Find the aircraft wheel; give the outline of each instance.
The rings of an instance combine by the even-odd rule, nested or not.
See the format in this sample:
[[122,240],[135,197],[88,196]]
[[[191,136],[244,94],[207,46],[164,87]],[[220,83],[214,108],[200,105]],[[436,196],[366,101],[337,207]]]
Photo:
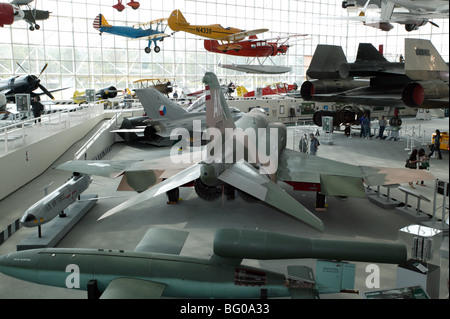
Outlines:
[[30,31],[34,31],[36,29],[32,26],[30,26],[29,29]]
[[144,51],[147,53],[150,53],[151,51],[150,47],[145,47]]
[[35,27],[36,30],[39,30],[40,29],[40,25],[36,24]]
[[159,46],[155,46],[154,51],[157,53],[159,53],[161,50]]

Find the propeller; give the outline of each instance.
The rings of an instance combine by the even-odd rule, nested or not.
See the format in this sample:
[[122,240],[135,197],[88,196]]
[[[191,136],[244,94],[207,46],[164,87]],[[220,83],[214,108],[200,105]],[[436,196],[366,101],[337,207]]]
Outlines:
[[34,85],[30,84],[31,86],[36,88],[38,87],[49,97],[53,100],[55,99],[53,95],[41,84],[40,83],[40,77],[46,69],[48,67],[48,63],[46,63],[42,69],[37,77],[33,75],[31,75],[17,62],[15,63],[27,74],[30,79],[32,79]]
[[435,23],[431,21],[428,21],[430,24],[434,26],[440,28],[438,27],[440,26]]

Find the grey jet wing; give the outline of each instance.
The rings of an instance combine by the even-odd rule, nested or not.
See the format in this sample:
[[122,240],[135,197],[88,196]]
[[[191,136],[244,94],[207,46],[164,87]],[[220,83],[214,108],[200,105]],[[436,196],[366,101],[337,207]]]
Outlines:
[[219,177],[220,180],[257,198],[295,218],[300,220],[318,229],[323,231],[324,227],[323,222],[302,205],[276,184],[259,172],[249,164],[244,162],[245,163],[235,163],[225,170]]
[[359,166],[343,163],[328,159],[301,153],[293,150],[286,149],[281,153],[280,157],[277,175],[277,179],[286,182],[313,183],[320,184],[321,188],[321,193],[325,195],[338,196],[365,197],[364,183],[369,186],[389,185],[400,183],[405,183],[414,180],[435,180],[434,175],[424,170],[414,170],[402,168],[373,167],[365,166]]
[[134,160],[116,161],[105,160],[101,161],[93,160],[83,161],[85,160],[78,160],[66,162],[54,168],[58,169],[86,174],[106,177],[115,178],[121,175],[135,163],[138,161]]

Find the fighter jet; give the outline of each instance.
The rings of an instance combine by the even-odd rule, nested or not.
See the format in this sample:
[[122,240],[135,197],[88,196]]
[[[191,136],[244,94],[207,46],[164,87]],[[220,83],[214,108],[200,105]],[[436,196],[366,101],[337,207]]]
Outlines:
[[268,260],[277,259],[319,258],[333,260],[342,260],[397,264],[406,261],[407,254],[405,245],[390,243],[375,243],[356,241],[338,241],[323,239],[311,239],[261,231],[222,229],[216,231],[214,242],[214,253],[210,260],[179,255],[189,234],[185,231],[156,228],[150,228],[133,252],[99,249],[55,248],[25,250],[0,256],[0,272],[12,277],[44,285],[88,291],[88,298],[114,299],[141,298],[151,299],[164,297],[187,298],[260,298],[287,297],[307,299],[318,299],[321,293],[340,293],[335,289],[315,284],[313,269],[303,266],[287,266],[287,275],[240,264],[244,258]]
[[[124,118],[120,129],[111,131],[119,134],[126,142],[131,142],[139,138],[152,145],[160,146],[165,145],[173,145],[174,141],[170,139],[171,132],[177,128],[183,128],[192,133],[194,129],[193,122],[199,120],[201,125],[198,128],[200,134],[205,128],[205,112],[189,112],[171,100],[166,96],[153,87],[141,89],[135,89],[137,96],[144,108],[146,116],[128,118]],[[233,119],[238,120],[243,114],[239,111],[233,111]]]
[[204,146],[199,158],[189,153],[177,155],[171,151],[171,156],[164,158],[158,164],[156,160],[131,162],[127,161],[71,161],[56,167],[60,169],[110,177],[124,175],[121,184],[137,185],[142,192],[104,214],[100,219],[105,218],[156,196],[183,186],[194,186],[197,195],[204,200],[216,200],[225,195],[233,200],[236,189],[244,200],[255,201],[259,200],[319,230],[324,230],[323,222],[276,184],[283,181],[300,190],[320,191],[322,195],[366,197],[363,183],[372,186],[407,182],[411,180],[429,180],[434,179],[433,175],[423,170],[357,166],[342,163],[286,149],[286,125],[279,123],[270,123],[267,115],[261,109],[254,109],[234,123],[215,73],[207,72],[202,80],[206,85],[206,123],[208,144]]
[[388,62],[371,44],[363,43],[359,45],[357,57],[355,63],[348,63],[341,46],[318,45],[314,54],[310,67],[307,72],[307,77],[318,80],[309,80],[304,82],[301,87],[301,97],[306,100],[329,102],[342,102],[373,106],[391,106],[396,107],[405,105],[410,107],[431,108],[448,108],[449,98],[448,66],[429,40],[411,39],[405,39],[405,62]]

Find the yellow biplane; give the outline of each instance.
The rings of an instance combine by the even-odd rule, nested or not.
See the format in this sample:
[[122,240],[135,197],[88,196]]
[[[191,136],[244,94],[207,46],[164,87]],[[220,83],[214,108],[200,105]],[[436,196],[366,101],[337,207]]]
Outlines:
[[[179,10],[174,10],[171,14],[168,20],[168,24],[170,28],[174,31],[182,31],[186,32],[207,38],[216,40],[220,41],[233,42],[240,41],[250,36],[266,32],[269,30],[267,29],[260,29],[248,31],[243,30],[235,28],[223,28],[220,24],[206,25],[192,25],[189,23],[187,21]],[[231,46],[230,49],[238,49],[238,48]]]
[[168,95],[168,94],[173,92],[173,86],[172,82],[168,79],[159,79],[155,78],[157,79],[142,79],[134,81],[133,84],[137,84],[139,88],[145,88],[152,87],[164,94]]

